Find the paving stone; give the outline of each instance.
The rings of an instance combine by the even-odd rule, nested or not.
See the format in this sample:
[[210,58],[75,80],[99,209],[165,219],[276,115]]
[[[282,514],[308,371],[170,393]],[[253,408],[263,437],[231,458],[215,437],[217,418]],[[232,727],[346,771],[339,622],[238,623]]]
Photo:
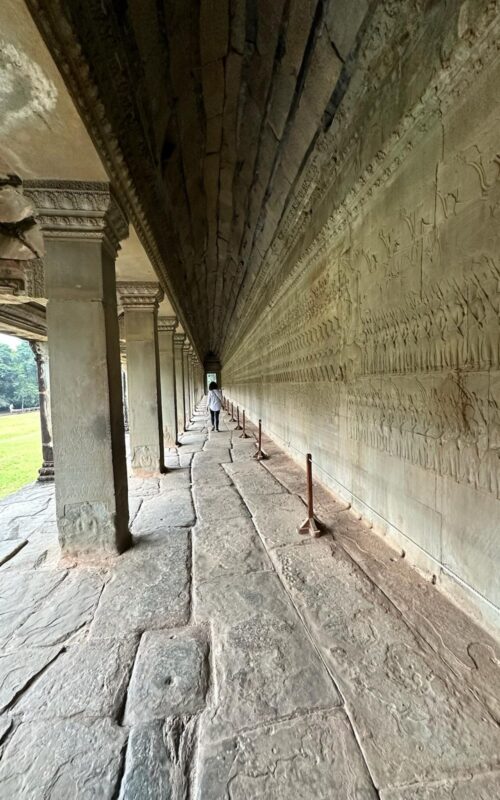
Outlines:
[[30,535],[41,528],[45,522],[49,520],[54,511],[53,500],[53,488],[42,491],[33,490],[29,487],[25,487],[18,494],[12,495],[0,504],[0,541],[16,539],[28,539]]
[[13,701],[16,697],[32,680],[40,672],[52,661],[57,657],[61,650],[61,646],[49,647],[27,648],[18,651],[7,653],[0,653],[0,712],[4,711]]
[[298,528],[307,515],[307,508],[297,495],[281,494],[275,495],[263,495],[258,502],[250,500],[254,523],[266,546],[271,549],[281,545],[305,542],[309,539],[298,534]]
[[133,535],[140,536],[155,533],[159,533],[169,528],[190,527],[195,523],[195,516],[190,488],[185,489],[174,489],[167,492],[163,492],[156,497],[144,500],[132,527]]
[[210,715],[210,738],[225,738],[246,728],[303,710],[339,705],[340,699],[326,670],[313,649],[302,625],[275,574],[266,571],[211,581],[196,587],[195,606],[196,617],[200,621],[209,621],[213,624],[214,638],[213,645],[217,692],[215,706]]
[[236,462],[231,464],[224,465],[224,468],[233,481],[242,496],[252,512],[259,509],[261,501],[263,495],[287,494],[286,489],[267,472],[258,462],[252,460],[248,462]]
[[67,576],[67,571],[62,570],[58,571],[34,574],[20,574],[2,569],[0,585],[0,644],[4,645],[18,627],[22,625],[39,607],[43,601]]
[[56,522],[54,520],[52,525],[47,525],[44,531],[36,533],[32,535],[26,545],[10,559],[2,565],[3,572],[12,570],[17,572],[43,569],[48,570],[57,571],[60,563],[61,555],[58,539]]
[[98,606],[91,629],[91,638],[111,638],[143,632],[147,628],[160,628],[186,624],[189,617],[190,600],[189,585],[190,542],[188,531],[181,529],[172,529],[166,535],[153,535],[140,538],[132,549],[128,550],[117,560],[111,580],[107,583]]
[[141,499],[158,495],[159,493],[160,479],[151,477],[143,478],[134,475],[128,477],[128,485],[129,495],[137,496]]
[[192,532],[193,538],[194,566],[194,579],[197,584],[236,573],[243,573],[268,570],[273,568],[251,519],[247,517],[240,517],[209,524],[198,523]]
[[231,462],[231,457],[229,448],[223,447],[214,448],[210,450],[204,450],[201,452],[195,454],[193,460],[193,464],[204,463],[214,464],[229,463]]
[[131,730],[126,754],[124,774],[120,789],[119,800],[157,800],[164,798],[175,800],[188,797],[189,791],[189,777],[195,742],[196,720],[175,718],[163,723],[158,721],[134,726]]
[[500,787],[500,772],[475,776],[469,776],[461,780],[447,780],[442,782],[424,785],[413,785],[409,787],[392,789],[380,793],[381,800],[498,800]]
[[1,744],[10,730],[12,726],[13,722],[11,718],[5,714],[0,716],[0,744]]
[[172,798],[172,786],[170,778],[171,767],[163,735],[163,726],[161,722],[141,725],[133,728],[130,732],[126,755],[125,770],[120,789],[119,800],[158,800],[158,798]]
[[141,639],[128,691],[125,715],[125,724],[130,725],[169,717],[194,714],[204,707],[207,684],[207,643],[201,631],[191,629],[183,632],[167,631],[146,631]]
[[170,471],[165,475],[161,475],[159,482],[159,493],[162,494],[181,489],[189,489],[191,484],[191,477],[189,469],[184,469],[178,468]]
[[435,654],[416,637],[398,612],[340,548],[335,549],[326,539],[318,539],[303,547],[287,547],[274,550],[272,555],[285,584],[330,666],[347,704],[371,773],[379,787],[430,781],[469,771],[483,771],[497,767],[500,760],[500,728],[483,707]]
[[96,572],[89,570],[74,570],[48,594],[17,629],[8,642],[8,650],[14,650],[29,646],[50,646],[65,642],[91,620],[100,597],[104,583],[103,577]]
[[188,468],[191,466],[193,459],[193,454],[191,453],[181,453],[179,456],[179,464],[181,468]]
[[120,770],[121,753],[126,739],[126,733],[109,720],[84,721],[80,720],[53,720],[20,724],[7,744],[0,765],[0,796],[33,800],[67,800],[74,797],[80,800],[109,800],[113,797]]
[[331,800],[337,798],[344,800],[376,800],[377,795],[374,789],[348,720],[342,711],[320,712],[277,723],[200,749],[201,775],[196,797],[200,800],[214,800],[227,797],[236,800],[303,800],[310,798],[317,800]]
[[14,708],[14,713],[23,715],[23,720],[61,718],[69,718],[78,715],[85,717],[117,717],[123,701],[138,644],[137,638],[125,638],[118,640],[88,641],[78,645],[71,646],[55,660],[23,695]]
[[232,482],[230,478],[226,473],[222,465],[204,462],[194,462],[192,469],[192,476],[193,486],[200,486],[203,484],[209,484],[214,486],[231,485]]
[[0,541],[0,566],[7,562],[27,544],[27,540],[19,539],[10,539],[12,540]]
[[403,614],[411,626],[470,687],[474,694],[481,699],[493,717],[500,721],[500,695],[496,689],[500,684],[500,643],[474,623],[470,617],[452,603],[431,581],[412,569],[398,551],[388,545],[385,540],[354,520],[352,516],[340,514],[336,518],[335,539],[350,556]]
[[193,498],[195,503],[197,518],[203,523],[216,524],[220,521],[226,521],[234,517],[249,517],[250,515],[240,495],[233,486],[213,486],[205,483],[205,485],[193,487]]

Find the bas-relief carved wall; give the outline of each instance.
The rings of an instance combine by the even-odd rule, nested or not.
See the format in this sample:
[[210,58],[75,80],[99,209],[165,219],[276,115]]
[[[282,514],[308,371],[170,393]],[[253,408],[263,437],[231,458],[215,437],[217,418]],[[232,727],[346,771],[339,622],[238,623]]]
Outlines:
[[[261,416],[268,430],[285,443],[296,458],[311,449],[322,479],[350,499],[363,513],[403,544],[415,545],[416,558],[423,553],[444,566],[443,582],[450,574],[478,594],[477,601],[489,613],[488,603],[500,608],[500,183],[498,132],[500,128],[500,58],[496,58],[465,93],[449,93],[420,136],[416,135],[396,170],[386,170],[375,191],[365,195],[345,224],[330,225],[303,259],[296,278],[271,303],[223,370],[224,389],[255,417]],[[391,163],[391,150],[385,152],[385,161]],[[401,142],[396,136],[393,147],[401,149]]]

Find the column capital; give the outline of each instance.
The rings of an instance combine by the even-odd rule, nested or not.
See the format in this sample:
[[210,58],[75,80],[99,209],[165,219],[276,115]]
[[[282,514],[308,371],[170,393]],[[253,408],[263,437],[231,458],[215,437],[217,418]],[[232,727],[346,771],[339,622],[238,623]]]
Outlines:
[[48,348],[48,344],[46,341],[38,340],[29,340],[29,344],[37,362],[39,362],[43,364],[48,362],[49,357]]
[[179,350],[183,348],[184,343],[185,339],[185,334],[183,333],[174,333],[173,339],[174,341],[174,348],[175,346]]
[[157,325],[159,332],[174,332],[178,325],[178,321],[176,317],[159,317]]
[[159,304],[163,298],[163,292],[159,285],[155,282],[141,283],[130,283],[118,282],[117,289],[119,304],[123,310],[132,311],[152,311],[157,310]]
[[120,246],[118,242],[128,236],[128,220],[108,182],[89,182],[42,180],[31,180],[24,183],[24,192],[34,206],[36,219],[40,223],[44,237],[48,239],[100,240],[107,244],[115,256]]
[[192,346],[186,334],[185,337],[183,348],[183,352],[189,354],[192,350]]

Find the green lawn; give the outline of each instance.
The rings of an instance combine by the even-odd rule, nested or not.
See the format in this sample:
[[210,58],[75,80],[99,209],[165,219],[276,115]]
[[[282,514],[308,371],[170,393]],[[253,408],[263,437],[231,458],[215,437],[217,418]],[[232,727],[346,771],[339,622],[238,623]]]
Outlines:
[[23,414],[9,414],[0,416],[0,497],[4,497],[36,479],[42,462],[40,423],[39,412],[30,412]]

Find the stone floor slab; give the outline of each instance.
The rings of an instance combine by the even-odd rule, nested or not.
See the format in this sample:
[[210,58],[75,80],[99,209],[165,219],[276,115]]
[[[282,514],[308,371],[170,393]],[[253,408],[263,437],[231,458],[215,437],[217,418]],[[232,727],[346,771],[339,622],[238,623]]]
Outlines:
[[9,732],[12,726],[13,722],[11,718],[4,714],[0,716],[0,744],[3,742],[6,736]]
[[172,631],[146,631],[141,639],[129,687],[124,719],[126,726],[175,716],[192,715],[204,708],[208,677],[207,670],[208,645],[203,632],[193,629],[180,632]]
[[67,576],[68,572],[64,570],[30,574],[19,574],[15,572],[2,569],[0,585],[0,646],[5,646],[8,641],[17,629],[36,612],[43,602]]
[[170,528],[191,527],[195,521],[195,515],[191,495],[191,491],[187,488],[161,492],[157,497],[144,500],[132,526],[133,535],[141,536],[153,533],[159,533]]
[[273,551],[273,558],[286,586],[323,654],[345,699],[372,775],[379,788],[412,783],[422,783],[472,771],[480,772],[497,767],[500,761],[500,729],[485,709],[432,651],[415,636],[397,611],[347,556],[326,539],[320,539],[302,547],[286,547]]
[[195,745],[196,719],[183,720],[176,718],[165,723],[159,722],[147,723],[135,726],[130,733],[126,755],[124,776],[120,787],[119,800],[158,800],[162,798],[169,800],[180,800],[190,796],[189,791],[191,762]]
[[164,535],[153,535],[140,538],[132,549],[126,552],[117,560],[111,580],[107,583],[95,615],[91,630],[91,638],[111,638],[141,633],[148,628],[156,629],[186,624],[189,618],[190,598],[189,586],[190,544],[188,531],[182,529],[173,529]]
[[120,755],[126,739],[126,733],[108,720],[85,721],[61,720],[26,723],[19,726],[6,746],[0,765],[0,796],[7,798],[25,798],[31,800],[67,800],[72,797],[81,800],[107,800],[113,798],[120,770]]
[[37,675],[55,659],[61,650],[61,646],[49,647],[27,648],[18,651],[4,654],[0,652],[0,712],[4,711],[33,679]]
[[244,734],[214,745],[202,746],[200,757],[201,776],[196,796],[197,800],[218,800],[225,797],[234,800],[310,800],[376,800],[377,796],[348,721],[344,713],[339,711],[323,712],[303,716]]
[[239,461],[232,464],[225,465],[224,468],[233,481],[238,490],[252,512],[260,508],[260,502],[263,495],[288,494],[282,485],[277,481],[264,469],[260,463],[252,459],[248,461]]
[[216,524],[220,521],[226,521],[232,518],[250,517],[250,515],[240,495],[233,486],[216,486],[206,484],[202,486],[195,486],[193,489],[193,498],[195,503],[197,518],[203,523],[212,524]]
[[193,485],[199,486],[207,484],[217,487],[225,485],[229,485],[233,484],[230,478],[224,470],[222,465],[204,462],[194,462],[192,469],[192,479]]
[[210,736],[214,739],[226,738],[246,728],[303,710],[339,705],[340,699],[326,670],[311,645],[302,625],[275,574],[265,572],[236,576],[231,578],[212,581],[196,587],[195,614],[199,621],[211,621],[214,632],[213,650],[216,675],[216,701],[210,716]]
[[229,448],[223,447],[215,447],[209,450],[204,450],[195,454],[193,458],[193,464],[202,463],[212,463],[219,464],[232,462]]
[[307,508],[298,496],[286,494],[269,495],[261,496],[260,501],[255,500],[249,501],[255,525],[265,544],[270,549],[283,545],[303,542],[307,540],[298,533],[298,528],[307,515]]
[[42,602],[15,631],[7,644],[9,651],[31,646],[50,646],[66,642],[91,621],[104,585],[104,578],[96,571],[83,569],[71,571],[67,576]]
[[272,565],[251,519],[247,517],[237,517],[229,520],[222,520],[216,523],[206,524],[198,523],[192,532],[193,538],[194,564],[194,580],[197,585],[206,581],[236,573],[245,573],[272,569]]
[[422,785],[414,785],[407,787],[384,791],[380,795],[381,800],[498,800],[500,793],[500,771],[481,775],[469,776],[462,780],[450,780],[432,784]]
[[10,540],[0,541],[0,566],[7,562],[27,544],[27,540],[23,539],[8,539]]
[[88,641],[81,644],[68,647],[67,652],[61,654],[26,691],[12,710],[15,715],[21,714],[24,720],[84,717],[118,717],[128,683],[138,644],[137,638],[125,638],[118,640]]

